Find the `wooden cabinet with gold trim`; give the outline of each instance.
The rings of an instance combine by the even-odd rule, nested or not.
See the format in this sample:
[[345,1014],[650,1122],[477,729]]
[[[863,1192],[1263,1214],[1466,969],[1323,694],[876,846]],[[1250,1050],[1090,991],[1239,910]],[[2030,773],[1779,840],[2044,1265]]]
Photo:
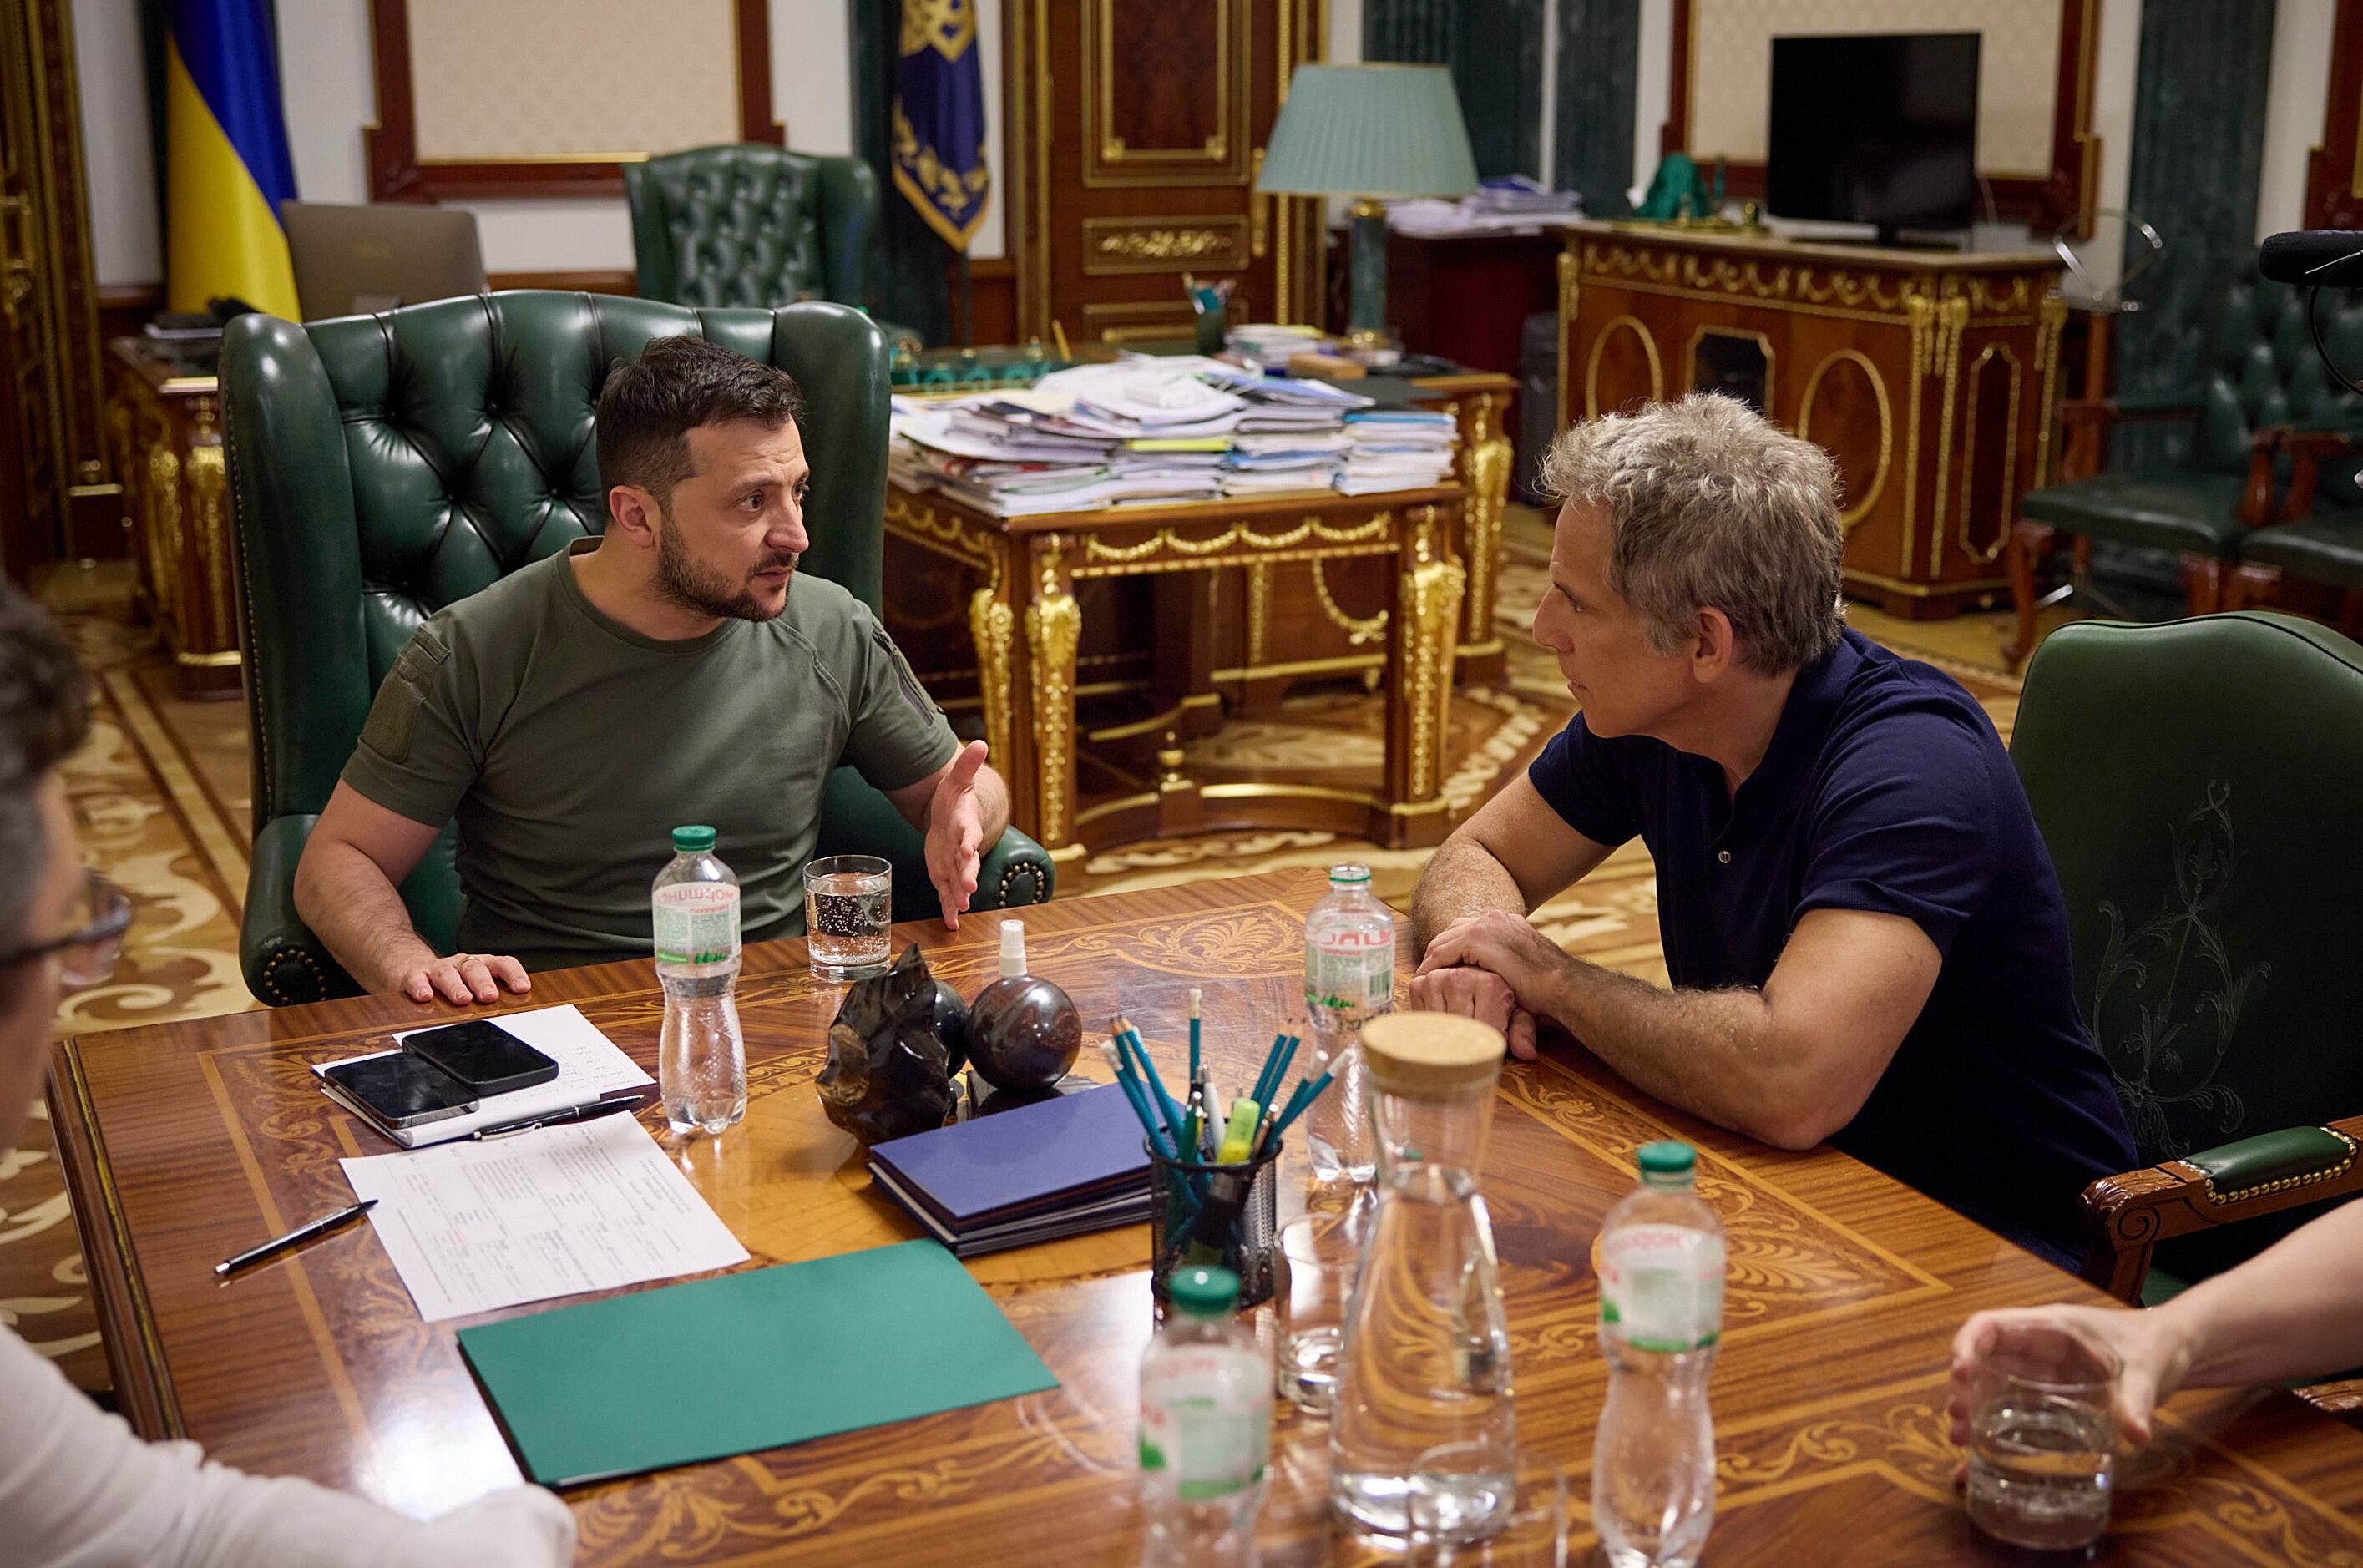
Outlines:
[[2007,593],[2001,556],[2023,494],[2043,483],[2055,457],[2053,422],[2065,305],[2056,293],[2061,267],[2049,252],[1926,252],[1595,223],[1572,226],[1560,261],[1561,349],[1558,385],[1559,425],[1713,386],[1752,397],[1772,420],[1827,448],[1839,469],[1847,590],[1914,618],[1946,616]]
[[210,372],[140,339],[117,339],[110,344],[108,416],[138,568],[140,602],[174,662],[181,690],[190,695],[233,695],[240,687],[240,670],[225,459],[216,379]]

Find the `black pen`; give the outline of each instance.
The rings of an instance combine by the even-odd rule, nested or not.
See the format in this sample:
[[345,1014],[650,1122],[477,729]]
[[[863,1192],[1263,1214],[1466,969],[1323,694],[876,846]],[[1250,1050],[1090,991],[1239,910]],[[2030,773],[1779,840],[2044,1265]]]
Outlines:
[[617,1112],[636,1110],[649,1102],[646,1096],[602,1101],[512,1123],[477,1129],[470,1137],[480,1141],[505,1137],[539,1128],[590,1120]]
[[369,1212],[380,1201],[374,1198],[361,1201],[302,1226],[285,1234],[230,1258],[216,1266],[216,1275],[225,1277],[237,1271],[276,1255],[342,1225]]

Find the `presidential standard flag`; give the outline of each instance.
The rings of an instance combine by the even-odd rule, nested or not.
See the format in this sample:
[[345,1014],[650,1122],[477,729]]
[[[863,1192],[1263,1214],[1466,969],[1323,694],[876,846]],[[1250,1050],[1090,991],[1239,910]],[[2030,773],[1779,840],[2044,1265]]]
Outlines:
[[893,128],[892,171],[894,183],[937,233],[954,249],[964,252],[979,224],[991,189],[984,158],[985,119],[974,0],[904,0]]
[[296,196],[283,110],[269,0],[172,0],[165,90],[168,142],[169,306],[173,311],[203,311],[210,297],[232,295],[270,314],[295,320],[300,313],[279,205]]

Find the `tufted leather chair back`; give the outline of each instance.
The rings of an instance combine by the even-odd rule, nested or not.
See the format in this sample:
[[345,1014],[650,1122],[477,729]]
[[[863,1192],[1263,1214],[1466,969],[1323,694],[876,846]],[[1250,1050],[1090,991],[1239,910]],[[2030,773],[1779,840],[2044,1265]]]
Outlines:
[[[2332,383],[2314,348],[2307,320],[2308,292],[2262,279],[2251,260],[2223,271],[2214,286],[2206,325],[2205,366],[2200,390],[2201,416],[2191,454],[2194,465],[2213,472],[2245,474],[2248,462],[2248,437],[2257,429],[2278,426],[2303,429],[2346,428],[2355,422],[2354,398]],[[2329,339],[2354,339],[2340,363],[2363,362],[2363,311],[2324,303],[2324,316]],[[2336,499],[2343,485],[2351,490],[2351,465],[2325,477],[2325,493]]]
[[[654,302],[581,294],[523,291],[452,299],[305,327],[261,315],[240,317],[226,331],[221,370],[253,758],[254,826],[320,811],[354,745],[378,686],[417,624],[436,611],[605,526],[593,428],[594,402],[610,366],[660,336],[694,332],[788,370],[799,381],[808,406],[799,424],[815,462],[805,510],[813,544],[803,568],[838,582],[878,607],[889,395],[886,349],[877,328],[858,311],[818,302],[773,310],[693,310]],[[405,890],[424,933],[446,934],[458,915],[449,836]]]
[[877,179],[868,164],[857,158],[807,156],[760,142],[695,148],[625,166],[626,190],[633,228],[640,296],[693,306],[775,306],[811,295],[855,306],[868,302],[871,250],[879,226]]

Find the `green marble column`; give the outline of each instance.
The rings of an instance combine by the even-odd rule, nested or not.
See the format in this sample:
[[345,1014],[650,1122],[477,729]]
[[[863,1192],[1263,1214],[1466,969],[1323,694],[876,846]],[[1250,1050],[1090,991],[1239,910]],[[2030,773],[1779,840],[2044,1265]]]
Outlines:
[[1556,74],[1554,185],[1581,193],[1590,217],[1617,217],[1629,210],[1625,193],[1634,181],[1634,141],[1640,0],[1558,0],[1559,34]]
[[[2198,384],[2204,359],[2205,310],[2211,281],[2220,269],[2252,255],[2276,6],[2273,0],[2151,0],[2143,6],[2127,206],[2159,229],[2168,253],[2133,285],[2143,310],[2120,321],[2115,340],[2114,385],[2119,393],[2189,388]],[[2178,427],[2122,429],[2113,439],[2112,461],[2119,465],[2175,461],[2187,450],[2187,435]],[[2129,250],[2145,242],[2129,234]]]
[[950,342],[950,304],[945,278],[954,255],[894,186],[889,149],[902,12],[900,0],[847,0],[851,37],[850,50],[857,153],[872,165],[879,184],[881,217],[874,278],[873,315],[916,330],[929,346]]
[[1365,60],[1447,63],[1451,67],[1481,178],[1516,173],[1539,176],[1542,127],[1540,121],[1544,0],[1370,0],[1363,14]]

